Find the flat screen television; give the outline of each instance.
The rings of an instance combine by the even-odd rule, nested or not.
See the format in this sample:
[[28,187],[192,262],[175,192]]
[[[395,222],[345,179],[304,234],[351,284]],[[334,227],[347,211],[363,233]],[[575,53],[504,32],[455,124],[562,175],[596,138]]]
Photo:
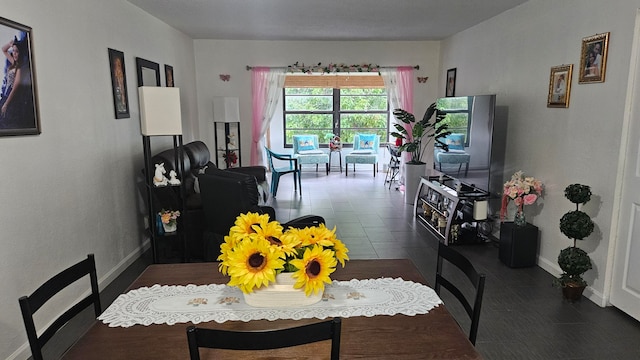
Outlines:
[[437,100],[437,109],[445,114],[445,122],[449,124],[449,130],[452,134],[449,138],[445,139],[449,145],[453,156],[441,157],[442,161],[438,163],[436,153],[440,150],[434,147],[434,168],[465,183],[486,191],[494,197],[502,192],[502,183],[504,156],[504,139],[505,127],[500,121],[496,121],[496,95],[476,95],[472,96],[444,97]]

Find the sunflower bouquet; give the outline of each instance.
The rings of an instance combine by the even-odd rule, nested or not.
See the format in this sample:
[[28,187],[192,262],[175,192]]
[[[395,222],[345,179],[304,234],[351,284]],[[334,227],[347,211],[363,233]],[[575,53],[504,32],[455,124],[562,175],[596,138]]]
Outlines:
[[276,282],[276,275],[282,272],[291,272],[295,280],[294,289],[304,289],[306,296],[324,291],[325,283],[331,284],[330,275],[335,271],[338,261],[344,267],[348,251],[344,243],[336,238],[335,229],[329,229],[323,224],[312,227],[284,229],[278,221],[270,221],[268,214],[246,213],[238,216],[220,248],[222,254],[218,257],[220,272],[231,277],[228,286],[236,286],[246,293],[250,293],[259,288]]

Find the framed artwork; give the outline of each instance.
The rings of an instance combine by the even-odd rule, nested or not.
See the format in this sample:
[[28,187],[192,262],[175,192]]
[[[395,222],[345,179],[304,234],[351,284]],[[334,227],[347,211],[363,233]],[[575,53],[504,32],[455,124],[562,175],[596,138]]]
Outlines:
[[571,85],[573,64],[563,65],[551,67],[548,94],[547,107],[552,107],[567,108],[569,104]]
[[0,17],[0,41],[2,52],[2,81],[0,89],[0,136],[23,135],[36,135],[41,134],[38,108],[36,80],[32,48],[32,28]]
[[108,50],[109,58],[114,106],[115,115],[116,119],[126,118],[130,118],[127,87],[125,65],[124,56],[123,52],[109,48]]
[[455,96],[456,75],[457,69],[458,68],[453,68],[448,70],[447,69],[446,84],[446,97],[451,97]]
[[174,84],[173,67],[165,64],[164,66],[165,74],[166,87],[172,87],[176,86]]
[[136,57],[137,75],[138,87],[143,86],[161,86],[160,79],[160,71],[159,64],[151,61]]
[[595,83],[604,82],[605,78],[609,36],[610,33],[605,33],[587,37],[582,39],[581,55],[580,70],[579,83]]

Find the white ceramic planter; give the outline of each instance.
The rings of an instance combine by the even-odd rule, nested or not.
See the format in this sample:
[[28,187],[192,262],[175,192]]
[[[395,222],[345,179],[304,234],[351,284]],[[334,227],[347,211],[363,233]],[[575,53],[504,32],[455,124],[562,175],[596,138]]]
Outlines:
[[323,292],[313,293],[309,296],[306,296],[303,288],[297,289],[292,288],[296,280],[291,277],[292,273],[281,273],[276,275],[276,283],[272,284],[267,287],[263,287],[256,289],[251,293],[243,293],[245,301],[248,305],[256,307],[293,307],[309,305],[319,302],[322,298]]
[[404,166],[405,190],[405,203],[410,204],[414,204],[416,192],[421,181],[421,177],[425,175],[426,171],[426,164],[409,164],[405,163]]

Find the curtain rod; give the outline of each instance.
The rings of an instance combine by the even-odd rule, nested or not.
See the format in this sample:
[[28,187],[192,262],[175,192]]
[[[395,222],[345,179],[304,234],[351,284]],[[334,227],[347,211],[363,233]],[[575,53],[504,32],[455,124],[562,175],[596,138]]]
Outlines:
[[[273,69],[286,69],[284,70],[290,69],[300,71],[305,68],[312,69],[322,69],[326,68],[319,64],[311,66],[303,66],[305,65],[299,66],[296,62],[296,64],[288,66],[281,66],[271,67],[265,66],[266,68]],[[406,67],[404,66],[389,66],[365,65],[351,65],[351,66],[340,64],[329,64],[334,67],[345,68],[357,68],[355,69],[361,68],[364,66],[369,66],[374,69],[382,69],[389,68]],[[250,71],[257,66],[251,66],[247,65],[245,70]],[[411,67],[417,70],[421,69],[419,65],[411,66]],[[361,71],[354,71],[357,72],[363,72]]]

